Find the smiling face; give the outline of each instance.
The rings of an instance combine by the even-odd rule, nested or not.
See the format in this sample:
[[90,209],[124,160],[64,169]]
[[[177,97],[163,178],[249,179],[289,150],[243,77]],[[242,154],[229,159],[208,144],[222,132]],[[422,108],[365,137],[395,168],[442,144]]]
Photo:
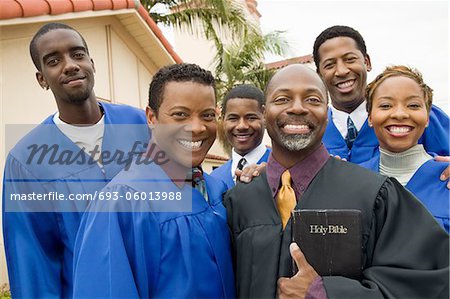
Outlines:
[[74,104],[78,105],[84,103],[87,99],[91,99],[95,100],[95,95],[93,91],[95,70],[93,62],[88,53],[80,36],[76,31],[67,29],[56,29],[46,33],[39,38],[36,43],[41,69],[36,73],[36,77],[40,85],[44,88],[48,87],[52,90],[58,105]]
[[320,56],[319,66],[318,70],[326,85],[330,94],[333,106],[337,109],[349,113],[355,109],[365,100],[364,95],[367,82],[367,72],[371,70],[371,65],[369,56],[364,56],[357,46],[355,40],[349,37],[335,37],[324,42],[320,47],[318,51]]
[[372,97],[372,109],[369,118],[369,123],[373,126],[376,135],[379,141],[380,147],[392,152],[402,152],[412,147],[417,144],[420,137],[423,133],[428,123],[428,115],[424,93],[418,84],[413,80],[409,78],[401,76],[396,76],[387,78],[379,84]]
[[208,151],[214,142],[216,137],[216,131],[217,127],[216,120],[217,111],[215,105],[215,95],[214,88],[211,86],[193,82],[179,82],[171,81],[165,84],[164,88],[162,101],[157,114],[153,112],[150,108],[147,108],[147,116],[148,120],[151,124],[156,125],[153,131],[153,135],[161,149],[165,151],[173,160],[187,167],[195,167],[200,165],[203,161]]
[[226,104],[226,112],[225,112],[223,125],[227,138],[234,149],[239,155],[244,156],[258,146],[262,142],[264,131],[264,121],[262,108],[259,105],[258,101],[253,99],[234,98],[228,100]]
[[298,65],[291,65],[283,69],[276,73],[270,82],[267,92],[266,97],[265,117],[267,130],[272,140],[272,145],[274,154],[277,161],[281,162],[282,156],[287,156],[294,153],[297,159],[301,151],[303,157],[320,146],[327,122],[327,98],[325,86],[316,73],[304,66]]

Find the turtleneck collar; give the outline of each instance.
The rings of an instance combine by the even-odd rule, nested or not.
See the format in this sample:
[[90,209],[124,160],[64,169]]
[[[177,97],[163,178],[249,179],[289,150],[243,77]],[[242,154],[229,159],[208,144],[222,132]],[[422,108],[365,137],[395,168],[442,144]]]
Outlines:
[[387,176],[396,178],[401,184],[405,186],[420,166],[430,159],[432,158],[425,150],[422,144],[418,144],[403,152],[398,153],[394,153],[380,147],[380,173]]

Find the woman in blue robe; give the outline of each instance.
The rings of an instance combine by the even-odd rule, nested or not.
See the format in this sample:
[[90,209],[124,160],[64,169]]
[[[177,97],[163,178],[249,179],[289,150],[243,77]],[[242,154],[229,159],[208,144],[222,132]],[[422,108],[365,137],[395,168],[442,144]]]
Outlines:
[[432,89],[425,84],[421,74],[416,70],[403,66],[392,66],[376,77],[374,81],[368,85],[366,94],[369,116],[368,120],[369,126],[373,127],[380,145],[372,159],[359,165],[395,178],[418,198],[446,231],[450,232],[449,219],[449,191],[446,187],[446,184],[439,179],[439,174],[445,170],[450,164],[433,160],[434,153],[427,153],[422,145],[417,142],[429,123],[429,118],[432,101]]
[[[325,145],[330,154],[344,158],[348,161],[358,164],[360,164],[376,156],[378,151],[377,149],[379,145],[377,137],[374,132],[372,127],[370,127],[367,118],[364,123],[355,140],[350,151],[344,138],[332,120],[332,112],[329,108],[328,115],[329,120],[323,139]],[[449,156],[449,137],[448,133],[449,125],[449,117],[438,107],[432,104],[429,116],[430,120],[429,125],[419,140],[419,143],[424,145],[427,151],[431,151],[442,156]]]

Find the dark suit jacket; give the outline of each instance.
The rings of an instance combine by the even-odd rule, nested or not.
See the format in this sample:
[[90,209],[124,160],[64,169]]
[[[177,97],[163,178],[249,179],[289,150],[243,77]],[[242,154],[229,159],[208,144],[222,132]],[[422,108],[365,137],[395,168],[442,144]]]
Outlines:
[[[355,298],[412,297],[421,298],[444,297],[448,295],[448,269],[449,259],[448,236],[419,202],[394,179],[389,179],[350,163],[330,158],[313,180],[298,203],[296,209],[356,209],[362,211],[363,271],[363,280],[359,281],[343,277],[323,277],[324,285],[329,298]],[[291,234],[289,222],[283,233],[279,215],[265,173],[248,184],[239,184],[225,195],[228,221],[231,229],[235,265],[237,292],[239,297],[252,298],[275,298],[277,278],[285,276],[290,277],[292,272],[292,262],[289,252]]]

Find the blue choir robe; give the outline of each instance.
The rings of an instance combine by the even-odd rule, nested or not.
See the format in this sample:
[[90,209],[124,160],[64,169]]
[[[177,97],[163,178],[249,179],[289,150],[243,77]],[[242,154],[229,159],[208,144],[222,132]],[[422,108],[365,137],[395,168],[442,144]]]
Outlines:
[[[332,120],[332,113],[330,108],[328,114],[328,124],[323,137],[323,142],[330,154],[344,158],[348,161],[358,164],[366,161],[375,156],[379,145],[378,140],[372,128],[368,126],[367,119],[358,133],[357,137],[354,142],[351,150],[349,150],[344,139]],[[419,139],[419,143],[424,145],[427,152],[431,152],[443,156],[449,156],[450,139],[449,138],[449,117],[440,109],[433,105],[430,112],[429,126],[425,130],[423,136]]]
[[[61,202],[25,201],[17,203],[10,200],[12,194],[48,194],[52,192],[61,194],[67,197],[71,194],[91,194],[101,189],[124,167],[123,163],[105,163],[102,168],[74,143],[60,131],[54,123],[52,115],[21,139],[10,152],[6,160],[3,185],[2,215],[3,219],[3,233],[11,292],[13,297],[46,298],[71,298],[73,288],[73,251],[75,240],[82,214],[89,201],[65,201]],[[116,152],[120,150],[128,153],[136,143],[142,153],[142,143],[148,143],[149,133],[146,127],[146,117],[143,111],[129,106],[100,103],[104,111],[105,129],[102,144],[102,151]],[[51,163],[51,155],[47,154],[40,162],[36,157],[30,161],[30,152],[26,149],[32,144],[45,145],[58,145],[57,154],[68,153],[79,154],[77,162]],[[115,124],[140,124],[132,126],[135,130],[131,131],[129,126],[111,126]]]
[[[449,166],[449,163],[439,162],[431,159],[420,166],[405,186],[405,188],[412,192],[422,203],[434,217],[441,226],[450,234],[450,225],[449,221],[450,215],[449,199],[450,193],[446,186],[446,182],[442,182],[439,178],[440,174]],[[377,154],[370,160],[360,164],[361,166],[379,173],[380,155],[378,150]]]
[[[76,242],[74,264],[74,298],[112,298],[226,298],[235,297],[234,280],[232,265],[230,238],[226,218],[226,212],[222,202],[222,195],[226,190],[226,185],[204,173],[208,195],[208,203],[200,193],[189,184],[185,184],[180,188],[174,184],[160,167],[154,164],[146,165],[132,165],[129,171],[123,171],[102,191],[109,192],[116,192],[121,199],[106,206],[101,202],[94,202],[83,216]],[[192,194],[191,209],[187,211],[171,212],[156,212],[154,202],[121,200],[129,194],[148,194],[162,189],[183,192],[183,202],[186,194]],[[170,188],[159,187],[157,180],[165,182]]]
[[[226,184],[227,188],[230,189],[235,186],[235,181],[233,180],[233,176],[231,175],[232,159],[230,159],[225,163],[211,172],[211,176],[222,181]],[[264,154],[257,163],[258,164],[265,162],[267,162],[268,159],[271,151],[272,150],[268,148],[265,152]]]

